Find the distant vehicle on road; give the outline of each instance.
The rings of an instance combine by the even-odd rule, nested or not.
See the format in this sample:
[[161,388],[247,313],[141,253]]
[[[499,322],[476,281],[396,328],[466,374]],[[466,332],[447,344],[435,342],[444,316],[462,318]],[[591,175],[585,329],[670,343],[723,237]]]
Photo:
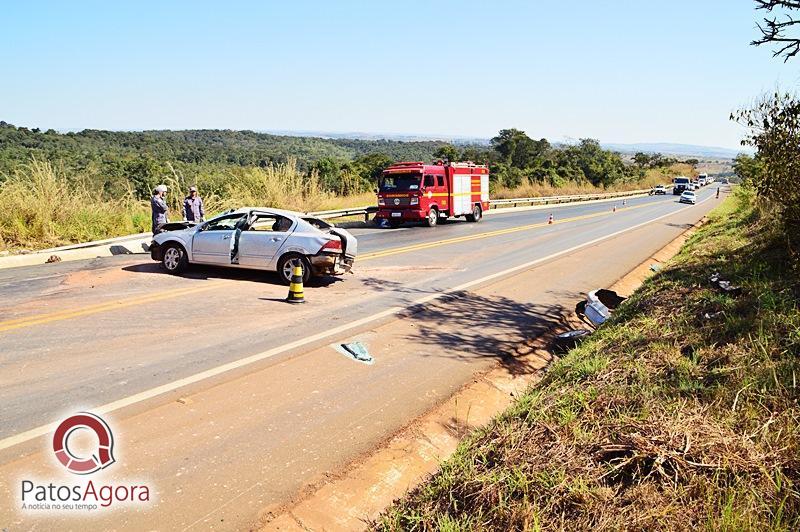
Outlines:
[[695,192],[687,190],[682,193],[679,199],[679,203],[683,203],[696,204],[696,196]]
[[174,274],[182,273],[190,264],[201,264],[271,271],[276,271],[283,282],[289,285],[294,266],[302,266],[303,280],[307,281],[312,275],[341,274],[351,270],[357,253],[357,240],[353,235],[322,220],[292,211],[265,208],[247,207],[233,211],[229,211],[210,220],[186,229],[161,233],[155,236],[151,245],[151,258],[160,262],[168,272]]
[[657,185],[653,190],[653,194],[658,195],[665,195],[667,192],[666,187],[663,185]]
[[690,179],[686,177],[680,176],[673,179],[673,195],[680,195],[683,191],[688,190],[691,183]]
[[489,209],[489,170],[487,166],[474,164],[470,162],[448,163],[439,161],[433,164],[426,164],[422,162],[399,162],[390,166],[382,172],[377,190],[378,210],[375,219],[396,227],[405,222],[424,221],[429,228],[435,226],[441,218],[464,217],[470,222],[479,222],[485,211]]

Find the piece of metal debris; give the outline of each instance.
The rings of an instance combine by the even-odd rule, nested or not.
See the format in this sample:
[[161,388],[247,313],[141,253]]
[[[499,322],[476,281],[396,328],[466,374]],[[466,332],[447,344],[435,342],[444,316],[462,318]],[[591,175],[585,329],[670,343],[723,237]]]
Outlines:
[[655,264],[651,264],[649,269],[654,272],[659,272],[662,268],[663,267],[659,264],[653,263]]
[[349,357],[358,362],[370,365],[374,363],[374,358],[369,353],[365,345],[360,342],[350,342],[352,343],[339,344],[335,347],[339,352]]

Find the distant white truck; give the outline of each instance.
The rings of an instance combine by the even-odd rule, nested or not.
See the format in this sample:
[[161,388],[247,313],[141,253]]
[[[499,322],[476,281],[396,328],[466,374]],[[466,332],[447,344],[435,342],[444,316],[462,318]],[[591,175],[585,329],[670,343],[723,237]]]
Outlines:
[[697,180],[700,187],[704,186],[709,183],[708,179],[708,175],[704,173],[703,173],[699,175]]

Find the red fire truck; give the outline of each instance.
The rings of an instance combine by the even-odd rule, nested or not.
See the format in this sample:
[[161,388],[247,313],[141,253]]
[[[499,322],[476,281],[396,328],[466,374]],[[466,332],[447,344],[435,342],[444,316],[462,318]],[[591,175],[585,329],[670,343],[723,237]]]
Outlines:
[[459,217],[464,216],[469,222],[478,222],[489,207],[489,171],[487,167],[469,162],[445,163],[439,161],[433,164],[426,164],[422,162],[398,162],[385,169],[380,178],[378,193],[378,210],[375,220],[385,220],[393,227],[400,226],[403,222],[424,221],[428,227],[436,226],[440,218]]

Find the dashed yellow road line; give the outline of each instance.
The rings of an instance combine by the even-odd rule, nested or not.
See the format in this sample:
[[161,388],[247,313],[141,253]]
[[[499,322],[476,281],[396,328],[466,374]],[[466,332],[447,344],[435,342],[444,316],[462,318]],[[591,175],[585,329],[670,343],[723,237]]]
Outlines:
[[[212,281],[197,287],[181,288],[152,294],[50,313],[36,315],[3,321],[0,321],[0,333],[37,325],[46,324],[145,304],[212,290],[227,284],[226,281]],[[538,223],[429,242],[422,243],[379,251],[362,255],[357,258],[357,262],[361,262],[393,255],[491,237],[534,229],[551,225],[546,222]],[[561,224],[613,214],[609,211],[596,213],[555,220],[552,225]],[[644,204],[618,209],[622,212],[644,207],[656,206],[659,204]]]
[[68,310],[19,318],[0,322],[0,333],[29,326],[43,324],[120,309],[197,293],[215,289],[226,283],[219,281],[206,283],[198,287],[183,288],[142,296],[119,300]]
[[[533,224],[480,233],[436,241],[416,244],[369,253],[357,257],[357,262],[361,262],[378,258],[419,250],[464,242],[534,229],[554,225],[561,224],[614,214],[610,211],[595,213],[554,220],[553,225],[546,222],[540,222]],[[639,208],[657,206],[661,204],[649,203],[647,204],[625,207],[617,210],[617,212],[624,212]]]

